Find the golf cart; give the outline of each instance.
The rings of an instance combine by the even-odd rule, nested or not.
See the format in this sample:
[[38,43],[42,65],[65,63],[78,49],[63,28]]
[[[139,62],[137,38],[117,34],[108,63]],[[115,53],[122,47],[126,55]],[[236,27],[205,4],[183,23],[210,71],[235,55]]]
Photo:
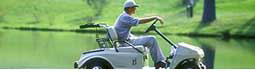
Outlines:
[[[107,36],[103,38],[97,38],[96,40],[98,43],[100,48],[82,53],[79,60],[74,62],[74,68],[81,69],[133,69],[140,69],[144,68],[145,64],[146,59],[147,61],[149,51],[147,48],[141,45],[133,45],[127,41],[118,41],[118,37],[116,31],[113,26],[108,26],[105,24],[92,24],[90,25],[83,25],[79,27],[82,28],[101,27],[106,30],[107,34]],[[206,69],[205,65],[202,62],[202,58],[204,57],[204,53],[202,49],[198,47],[187,44],[182,42],[182,43],[175,44],[170,40],[156,28],[155,23],[159,20],[157,20],[153,22],[153,24],[144,32],[147,33],[150,31],[154,31],[158,34],[172,46],[170,55],[166,58],[167,65],[166,69]],[[123,42],[129,46],[122,46],[117,42]]]

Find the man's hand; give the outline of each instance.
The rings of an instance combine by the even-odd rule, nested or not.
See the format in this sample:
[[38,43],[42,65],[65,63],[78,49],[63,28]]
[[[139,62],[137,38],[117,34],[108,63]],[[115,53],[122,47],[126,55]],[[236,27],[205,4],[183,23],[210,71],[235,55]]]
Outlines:
[[140,20],[140,24],[142,24],[150,22],[157,19],[158,20],[159,20],[161,24],[164,24],[164,21],[161,17],[157,16],[153,16],[151,17],[141,18]]
[[160,22],[163,26],[164,22],[164,21],[161,17],[157,16],[155,18],[160,21]]

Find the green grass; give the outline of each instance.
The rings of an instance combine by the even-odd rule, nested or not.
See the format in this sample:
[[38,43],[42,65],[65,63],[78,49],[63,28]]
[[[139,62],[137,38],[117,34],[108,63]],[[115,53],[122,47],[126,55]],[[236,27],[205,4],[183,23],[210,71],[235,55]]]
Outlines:
[[[125,2],[122,0],[106,1],[103,6],[99,6],[102,10],[101,14],[97,18],[96,16],[98,9],[93,6],[88,5],[85,0],[33,0],[2,0],[0,4],[0,26],[30,26],[37,27],[56,28],[73,29],[78,28],[79,25],[87,23],[92,18],[97,19],[91,22],[100,23],[106,23],[110,25],[113,25],[117,17],[123,10],[122,4]],[[207,26],[203,27],[204,28],[199,28],[200,23],[203,12],[203,0],[199,0],[194,10],[194,18],[187,18],[185,14],[185,8],[181,4],[181,0],[165,0],[161,1],[155,0],[137,0],[137,3],[141,6],[137,10],[137,12],[135,16],[139,17],[143,17],[147,16],[156,15],[162,16],[165,20],[165,28],[159,29],[164,32],[177,33],[186,33],[195,31],[201,33],[205,33],[218,34],[223,31],[228,30],[233,34],[254,35],[255,33],[254,29],[255,29],[254,23],[255,13],[255,0],[216,0],[216,6],[217,20]],[[143,31],[149,26],[147,25],[144,27],[136,27],[135,31]],[[99,4],[97,3],[103,0],[95,0],[96,2],[92,4],[97,5]]]

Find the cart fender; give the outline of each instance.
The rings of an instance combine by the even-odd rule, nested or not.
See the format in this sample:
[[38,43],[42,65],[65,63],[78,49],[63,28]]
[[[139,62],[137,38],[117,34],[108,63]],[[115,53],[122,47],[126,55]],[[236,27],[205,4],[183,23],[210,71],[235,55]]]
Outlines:
[[84,61],[79,64],[79,68],[82,68],[86,62],[90,61],[88,60],[97,59],[101,59],[105,61],[113,68],[115,68],[115,66],[113,66],[112,62],[107,59],[107,58],[100,56],[93,56],[88,58],[84,60],[82,60]]

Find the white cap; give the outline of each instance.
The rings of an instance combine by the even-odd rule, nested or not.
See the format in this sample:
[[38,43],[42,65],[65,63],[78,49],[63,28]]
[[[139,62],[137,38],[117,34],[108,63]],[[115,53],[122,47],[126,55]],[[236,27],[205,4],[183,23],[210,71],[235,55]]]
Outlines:
[[124,4],[124,8],[129,7],[139,7],[135,2],[134,0],[126,0]]

